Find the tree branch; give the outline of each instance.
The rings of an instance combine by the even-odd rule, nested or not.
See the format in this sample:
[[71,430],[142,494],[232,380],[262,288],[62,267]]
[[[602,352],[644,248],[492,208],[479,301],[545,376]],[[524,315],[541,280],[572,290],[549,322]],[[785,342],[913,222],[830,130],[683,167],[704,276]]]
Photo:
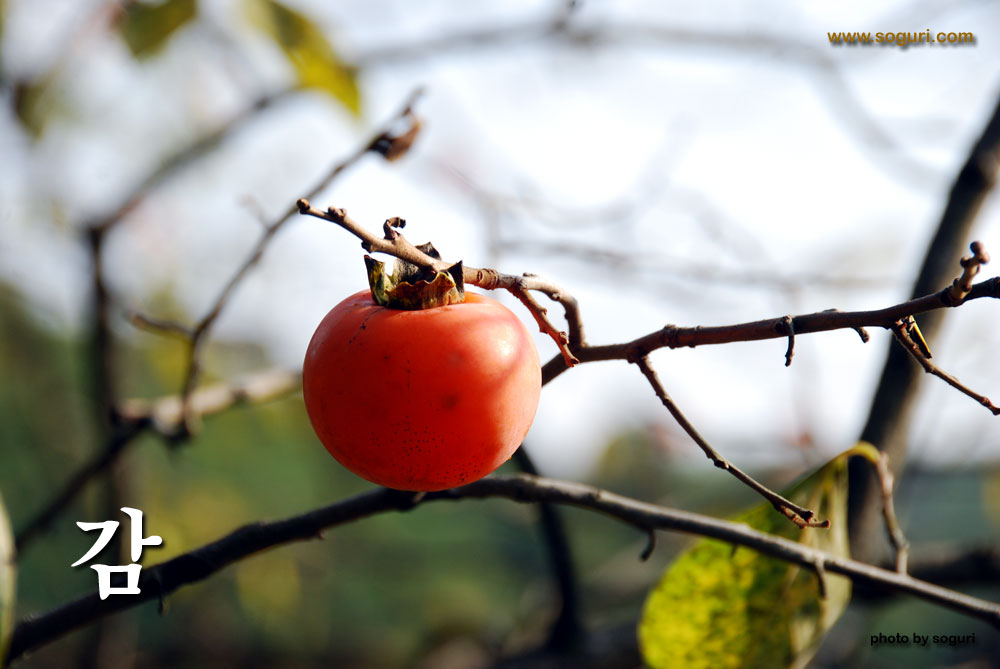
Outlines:
[[[973,546],[922,546],[914,550],[909,566],[909,574],[915,578],[936,583],[945,587],[979,586],[1000,583],[1000,546],[987,544]],[[859,588],[856,596],[863,600],[880,600],[895,596],[894,592],[871,588]],[[893,568],[892,563],[886,563],[885,568]]]
[[[559,349],[564,362],[568,367],[575,365],[578,361],[570,349],[570,342],[575,341],[582,345],[584,341],[583,328],[576,299],[551,283],[531,274],[520,276],[503,274],[492,269],[481,269],[463,265],[463,279],[465,283],[478,286],[487,290],[504,289],[515,295],[527,307],[539,326],[541,332],[551,337]],[[346,210],[331,207],[325,211],[313,207],[307,198],[300,198],[296,204],[300,214],[312,216],[335,223],[362,241],[362,246],[366,251],[384,253],[435,271],[446,271],[452,264],[428,255],[409,242],[396,228],[387,221],[383,226],[384,238],[377,237],[349,217]],[[569,335],[557,329],[546,317],[547,310],[536,302],[529,294],[531,290],[539,291],[563,306],[570,331]]]
[[[980,136],[972,148],[965,163],[955,178],[935,233],[929,244],[921,267],[911,293],[913,297],[927,294],[946,284],[953,275],[954,259],[960,255],[987,194],[994,188],[1000,163],[1000,96]],[[913,407],[920,376],[919,369],[910,363],[906,351],[899,347],[891,346],[860,439],[873,444],[890,455],[894,475],[898,477],[906,460],[907,442],[906,425]],[[871,538],[877,536],[879,483],[869,468],[856,461],[849,464],[850,493],[848,497],[851,552],[866,559],[876,560],[877,552]],[[932,342],[940,324],[941,311],[933,311],[918,320],[926,338]],[[993,297],[999,292],[994,285]]]
[[810,527],[829,527],[829,520],[814,521],[815,512],[797,505],[763,485],[747,474],[727,461],[705,440],[682,412],[666,391],[646,356],[631,361],[638,367],[653,389],[657,396],[682,428],[703,451],[716,467],[728,472],[767,500],[780,512],[801,528]]
[[[558,509],[552,503],[542,502],[539,505],[539,523],[549,560],[552,577],[559,592],[561,601],[557,618],[552,624],[545,647],[549,651],[561,651],[570,648],[582,637],[584,628],[579,615],[579,599],[577,579],[568,537],[563,519]],[[539,473],[523,444],[514,454],[513,460],[524,473],[537,477]]]
[[430,502],[501,497],[524,503],[544,502],[562,504],[590,510],[638,527],[676,531],[707,537],[746,547],[775,558],[810,569],[822,568],[826,572],[844,575],[856,583],[912,595],[1000,627],[1000,605],[936,586],[906,575],[819,551],[806,545],[754,530],[743,524],[649,504],[586,485],[522,475],[514,477],[487,478],[457,489],[417,495],[379,488],[306,513],[279,521],[251,523],[212,543],[143,571],[140,581],[141,595],[110,597],[102,601],[96,591],[43,614],[23,620],[15,627],[8,658],[14,659],[95,620],[152,599],[160,599],[186,585],[201,581],[231,564],[260,551],[293,542],[315,539],[326,529],[389,511],[406,511]]
[[[788,320],[783,316],[769,319],[730,325],[685,327],[671,325],[628,342],[609,345],[590,346],[574,349],[574,353],[581,362],[613,360],[627,360],[631,357],[640,357],[660,348],[678,348],[783,338],[788,338]],[[912,315],[957,306],[948,299],[951,288],[879,310],[847,312],[832,310],[791,317],[792,327],[796,336],[842,329],[858,330],[867,327],[879,327],[890,329],[897,320]],[[1000,278],[994,278],[975,284],[959,304],[982,298],[1000,299]],[[555,378],[568,369],[556,356],[543,366],[543,379],[548,380]]]

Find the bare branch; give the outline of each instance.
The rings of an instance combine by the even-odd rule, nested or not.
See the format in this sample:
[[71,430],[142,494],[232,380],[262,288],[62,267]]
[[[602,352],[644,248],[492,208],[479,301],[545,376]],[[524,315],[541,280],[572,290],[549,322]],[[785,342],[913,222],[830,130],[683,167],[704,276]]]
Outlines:
[[89,227],[104,230],[112,227],[134,209],[154,190],[185,167],[203,156],[215,148],[228,136],[248,121],[254,118],[261,112],[271,107],[295,93],[297,89],[291,88],[260,96],[240,112],[219,126],[168,157],[140,183],[132,191],[115,209],[90,223]]
[[139,329],[145,330],[152,333],[178,337],[186,341],[190,340],[193,335],[191,329],[177,322],[151,317],[139,312],[132,311],[127,313],[127,317],[130,324]]
[[961,303],[971,289],[973,278],[979,273],[981,265],[987,264],[990,258],[981,241],[973,241],[970,246],[973,255],[964,257],[960,260],[963,271],[962,275],[954,281],[949,291],[949,298],[956,303]]
[[711,538],[747,547],[774,558],[811,569],[843,575],[860,584],[911,595],[1000,627],[1000,605],[934,585],[899,573],[830,554],[797,542],[754,530],[745,525],[638,501],[586,485],[523,475],[512,477],[487,478],[457,489],[428,493],[416,499],[412,493],[379,488],[306,513],[277,521],[251,523],[212,543],[143,571],[140,581],[141,595],[110,597],[102,601],[95,592],[19,623],[14,631],[9,652],[10,660],[49,643],[72,631],[107,615],[137,606],[143,602],[164,597],[186,585],[199,582],[231,564],[263,550],[292,542],[316,539],[326,529],[390,511],[407,511],[429,502],[500,497],[524,503],[546,502],[568,505],[590,510],[638,527],[675,531]]
[[[995,415],[1000,415],[1000,407],[996,406],[989,398],[973,390],[951,375],[945,372],[927,359],[926,354],[911,336],[910,332],[904,321],[899,321],[892,329],[893,335],[903,348],[919,363],[926,373],[936,376],[985,407]],[[943,292],[950,295],[950,288]]]
[[[584,344],[582,323],[575,298],[551,283],[533,275],[517,276],[503,274],[494,270],[463,266],[463,278],[466,283],[490,290],[501,288],[509,291],[521,300],[538,323],[541,332],[551,337],[558,347],[564,363],[569,367],[579,362],[571,350],[572,342]],[[352,219],[344,209],[331,207],[326,212],[313,207],[307,198],[300,198],[296,204],[300,214],[312,216],[335,223],[362,241],[362,247],[369,252],[385,253],[422,267],[438,271],[446,271],[451,263],[431,257],[411,243],[393,226],[386,224],[384,237],[377,237]],[[563,306],[570,331],[569,335],[557,329],[546,317],[546,310],[527,293],[532,290],[538,290]]]
[[[916,297],[929,294],[952,279],[954,258],[960,255],[984,201],[995,185],[1000,164],[1000,96],[979,136],[971,148],[964,164],[954,178],[936,229],[927,247],[922,264],[911,291],[911,296]],[[905,461],[908,441],[906,426],[914,405],[920,374],[910,362],[904,349],[891,346],[860,438],[889,454],[894,472],[898,476]],[[879,548],[872,544],[871,538],[877,537],[879,482],[869,469],[859,462],[849,464],[850,493],[848,497],[850,537],[852,554],[876,560]],[[923,317],[920,324],[928,340],[933,341],[943,312],[934,310]],[[993,296],[998,296],[997,279],[993,279]],[[943,295],[946,306],[954,306],[954,301]],[[972,292],[963,299],[963,303],[976,293],[974,285]],[[894,320],[912,314],[899,314]]]
[[[222,383],[199,387],[192,392],[189,398],[188,409],[192,417],[196,420],[225,411],[232,407],[245,404],[260,404],[301,391],[301,373],[280,369],[272,369],[256,373],[234,383]],[[183,399],[177,394],[151,400],[141,399],[127,399],[119,406],[119,413],[126,419],[136,421],[151,421],[153,430],[163,435],[175,434],[180,428],[184,419]]]
[[881,485],[883,505],[882,505],[886,528],[894,547],[896,555],[895,564],[896,571],[900,573],[908,573],[909,543],[902,531],[895,513],[893,492],[895,480],[892,471],[888,465],[889,459],[887,453],[881,452],[878,460],[875,464]]
[[[625,343],[574,348],[574,352],[581,362],[612,360],[628,360],[630,356],[639,357],[661,348],[675,348],[725,344],[740,341],[754,341],[787,337],[786,316],[771,319],[721,326],[678,327],[673,324]],[[948,295],[950,288],[939,292],[878,310],[847,312],[832,310],[791,317],[795,335],[846,329],[858,330],[867,327],[879,327],[891,329],[896,321],[911,315],[950,307]],[[974,285],[960,304],[980,298],[1000,299],[1000,278],[993,278]],[[543,368],[543,380],[550,380],[567,370],[561,359],[553,358]]]
[[682,428],[703,451],[716,467],[728,472],[766,499],[780,512],[800,527],[829,527],[829,520],[817,521],[813,520],[816,513],[795,504],[765,486],[726,460],[702,437],[675,403],[666,391],[645,355],[630,361],[636,364],[663,404]]
[[17,531],[15,541],[18,554],[22,553],[27,545],[39,532],[47,527],[55,518],[76,496],[92,478],[109,469],[118,459],[128,445],[147,428],[145,421],[126,421],[121,422],[110,435],[103,449],[77,470],[50,500],[44,505],[42,509]]

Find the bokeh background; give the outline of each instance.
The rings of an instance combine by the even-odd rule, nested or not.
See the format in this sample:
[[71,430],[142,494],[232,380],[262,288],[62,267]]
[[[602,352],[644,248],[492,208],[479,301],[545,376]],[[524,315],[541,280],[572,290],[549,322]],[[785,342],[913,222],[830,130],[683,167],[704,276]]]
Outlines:
[[[669,324],[714,325],[827,309],[869,309],[905,300],[954,178],[995,105],[1000,84],[999,5],[984,1],[863,3],[613,2],[291,2],[297,20],[276,23],[263,0],[139,2],[4,0],[0,4],[0,375],[0,490],[16,529],[101,445],[92,397],[91,265],[84,227],[114,211],[156,170],[202,138],[226,130],[165,175],[111,230],[102,249],[121,398],[154,398],[178,393],[186,364],[182,343],[131,326],[129,311],[190,324],[200,319],[258,239],[262,221],[272,221],[334,164],[361,147],[419,86],[423,130],[408,156],[394,164],[369,155],[312,199],[319,206],[341,206],[373,231],[389,216],[403,216],[412,241],[432,240],[446,258],[548,277],[579,298],[590,343],[622,342]],[[24,661],[22,666],[482,666],[541,642],[554,613],[554,597],[532,509],[492,500],[379,517],[328,533],[324,540],[268,552],[171,597],[164,617],[152,605],[74,635]],[[93,571],[68,568],[92,543],[74,521],[107,519],[108,494],[146,512],[147,532],[164,536],[165,548],[144,554],[149,565],[204,544],[251,520],[291,515],[368,488],[330,459],[312,434],[298,395],[207,417],[196,436],[178,449],[145,437],[20,555],[19,614],[44,610],[93,587]],[[785,340],[655,353],[653,360],[668,390],[704,435],[730,459],[780,486],[853,444],[864,422],[890,339],[881,331],[865,346],[848,330],[797,338],[794,365],[784,368]],[[583,365],[548,385],[526,446],[544,474],[596,483],[621,493],[716,515],[728,515],[755,501],[740,485],[714,469],[674,424],[636,370],[621,362]],[[203,383],[231,382],[268,370],[297,371],[312,330],[331,306],[366,282],[357,241],[328,223],[304,218],[286,224],[224,309],[206,345]],[[912,542],[996,542],[1000,511],[1000,436],[995,417],[935,379],[928,379],[910,428],[910,460],[897,505]],[[896,599],[855,603],[815,662],[820,666],[985,662],[999,643],[988,629],[938,609]],[[684,540],[666,536],[650,562],[637,560],[646,538],[608,521],[566,512],[588,625],[620,641],[634,622],[645,593]],[[985,394],[1000,395],[995,305],[984,302],[950,312],[932,349],[939,364]],[[975,32],[973,46],[832,46],[829,31]],[[912,627],[924,633],[979,633],[982,644],[962,651],[872,650],[866,634]],[[1000,250],[1000,199],[992,195],[980,214],[972,237]],[[321,47],[303,69],[289,58],[288,36]],[[537,336],[542,360],[557,354],[550,340]]]

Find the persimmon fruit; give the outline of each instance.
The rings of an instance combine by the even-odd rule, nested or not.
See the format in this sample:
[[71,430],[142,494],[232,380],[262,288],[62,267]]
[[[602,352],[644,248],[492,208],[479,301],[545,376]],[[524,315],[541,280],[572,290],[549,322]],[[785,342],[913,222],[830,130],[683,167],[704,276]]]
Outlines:
[[374,483],[401,490],[432,491],[463,485],[487,475],[509,459],[528,432],[537,409],[541,386],[540,364],[536,348],[526,327],[512,312],[492,298],[465,292],[463,302],[413,310],[396,309],[378,305],[369,291],[361,291],[340,302],[321,321],[307,349],[303,372],[304,403],[316,434],[329,452],[347,469]]

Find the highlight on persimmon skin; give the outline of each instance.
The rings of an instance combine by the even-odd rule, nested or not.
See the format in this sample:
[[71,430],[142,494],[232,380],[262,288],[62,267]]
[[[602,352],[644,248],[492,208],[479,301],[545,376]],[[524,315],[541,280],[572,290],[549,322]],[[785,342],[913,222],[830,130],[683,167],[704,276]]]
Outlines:
[[303,386],[306,409],[316,434],[330,453],[346,468],[373,483],[400,490],[431,491],[459,486],[482,478],[507,461],[526,436],[536,412],[541,388],[541,370],[537,351],[526,327],[510,310],[489,297],[467,292],[463,303],[412,311],[377,306],[368,290],[344,299],[323,318],[308,347],[303,368]]

